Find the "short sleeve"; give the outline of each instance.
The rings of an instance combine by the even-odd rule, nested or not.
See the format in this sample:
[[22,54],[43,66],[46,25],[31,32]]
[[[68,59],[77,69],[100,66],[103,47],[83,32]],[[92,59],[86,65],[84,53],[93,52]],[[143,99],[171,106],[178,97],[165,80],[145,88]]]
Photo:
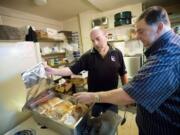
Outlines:
[[125,64],[123,56],[121,51],[120,50],[116,50],[118,51],[119,62],[120,62],[119,75],[122,76],[127,73]]
[[88,55],[90,55],[86,53],[84,54],[83,54],[75,64],[69,67],[71,71],[75,74],[77,74],[83,70],[87,70],[88,68]]

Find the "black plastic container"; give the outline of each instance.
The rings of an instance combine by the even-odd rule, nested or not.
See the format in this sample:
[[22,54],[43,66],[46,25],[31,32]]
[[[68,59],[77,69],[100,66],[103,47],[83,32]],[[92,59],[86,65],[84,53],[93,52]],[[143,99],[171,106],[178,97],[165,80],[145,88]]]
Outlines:
[[114,16],[115,20],[118,19],[116,20],[123,18],[132,18],[131,11],[124,11],[122,12],[116,13]]
[[131,17],[132,19],[131,11],[125,11],[117,13],[114,15],[114,21],[115,19],[114,26],[118,26],[127,24],[131,24]]

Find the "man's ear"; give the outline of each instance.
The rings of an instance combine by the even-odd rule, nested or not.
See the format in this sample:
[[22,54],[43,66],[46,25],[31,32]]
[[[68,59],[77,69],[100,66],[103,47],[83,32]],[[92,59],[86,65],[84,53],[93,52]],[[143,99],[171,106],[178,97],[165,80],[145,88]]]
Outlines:
[[104,32],[105,37],[108,38],[108,32]]
[[161,22],[158,23],[157,33],[160,34],[162,31],[164,26],[165,25]]

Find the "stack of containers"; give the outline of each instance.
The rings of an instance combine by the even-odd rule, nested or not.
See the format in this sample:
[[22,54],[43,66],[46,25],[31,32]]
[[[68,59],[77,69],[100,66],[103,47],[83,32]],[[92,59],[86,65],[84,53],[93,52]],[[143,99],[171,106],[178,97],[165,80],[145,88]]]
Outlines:
[[122,12],[116,13],[114,16],[114,21],[115,19],[114,26],[119,26],[129,24],[131,24],[131,17],[132,19],[131,11],[124,11]]

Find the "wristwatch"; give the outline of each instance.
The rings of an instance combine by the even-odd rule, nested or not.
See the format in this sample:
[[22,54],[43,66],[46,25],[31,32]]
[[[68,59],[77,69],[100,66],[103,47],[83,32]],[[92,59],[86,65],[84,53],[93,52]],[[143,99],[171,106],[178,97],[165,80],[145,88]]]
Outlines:
[[100,103],[100,98],[99,94],[95,94],[95,103]]

